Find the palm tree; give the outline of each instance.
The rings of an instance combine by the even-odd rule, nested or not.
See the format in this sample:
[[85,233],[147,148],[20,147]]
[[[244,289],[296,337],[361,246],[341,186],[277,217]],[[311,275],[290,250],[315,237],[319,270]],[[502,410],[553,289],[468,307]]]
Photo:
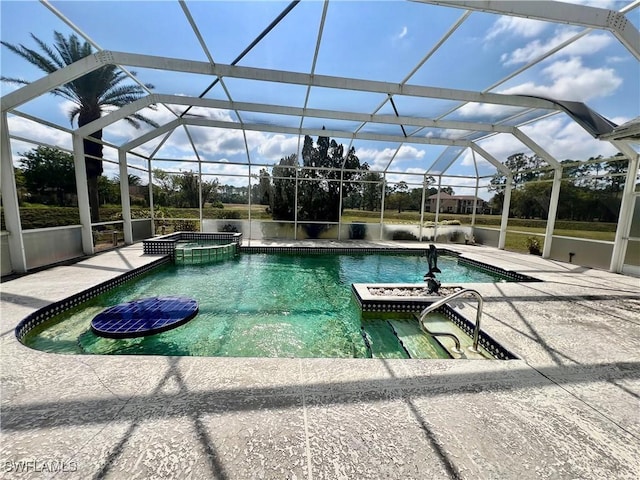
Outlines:
[[[137,84],[122,85],[127,75],[115,65],[106,65],[49,92],[71,101],[76,105],[69,111],[69,118],[72,125],[76,117],[79,128],[101,117],[102,113],[113,108],[119,108],[140,98],[146,94],[145,89]],[[41,49],[40,53],[21,44],[16,46],[3,41],[0,43],[38,68],[48,74],[52,73],[94,53],[89,42],[81,42],[74,33],[67,38],[55,30],[54,34],[55,42],[53,48],[31,33],[31,36]],[[102,173],[103,145],[89,140],[84,140],[86,168],[92,222],[99,222],[98,178]],[[127,122],[136,128],[140,128],[142,122],[158,128],[158,123],[138,113],[125,118]],[[21,79],[4,77],[0,80],[15,84],[24,85],[31,83]],[[98,140],[102,139],[102,129],[90,135]],[[152,85],[146,84],[147,88],[152,89]]]

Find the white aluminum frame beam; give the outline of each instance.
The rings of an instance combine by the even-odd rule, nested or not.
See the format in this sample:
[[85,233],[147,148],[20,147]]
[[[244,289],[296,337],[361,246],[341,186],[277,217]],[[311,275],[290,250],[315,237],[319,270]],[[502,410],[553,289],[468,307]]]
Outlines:
[[87,255],[92,255],[94,251],[91,216],[89,199],[85,157],[83,139],[77,135],[73,135],[74,164],[80,221],[82,226],[81,232],[83,252]]
[[206,43],[199,30],[184,0],[179,0],[180,6],[187,20],[190,25],[193,32],[198,40],[203,51],[207,57],[210,63],[215,63]]
[[498,248],[502,250],[505,248],[506,237],[507,231],[511,197],[512,192],[513,180],[511,173],[510,172],[507,176],[504,193],[502,211],[500,230],[498,244]]
[[74,132],[84,137],[91,134],[131,115],[144,108],[157,103],[196,106],[200,107],[273,114],[340,120],[355,121],[399,125],[406,125],[457,130],[470,130],[503,133],[513,133],[515,127],[494,124],[459,121],[437,120],[424,118],[404,116],[370,114],[322,109],[313,109],[246,102],[235,102],[213,99],[160,94],[153,94],[142,98],[85,125]]
[[561,164],[550,154],[532,139],[518,128],[514,128],[513,135],[526,146],[530,149],[541,158],[547,162],[547,163],[555,168],[560,168]]
[[556,220],[563,168],[561,164],[550,154],[523,132],[519,129],[515,128],[513,134],[519,140],[541,158],[554,168],[554,176],[547,214],[547,220],[542,257],[549,259],[553,240],[553,234]]
[[123,145],[120,147],[126,151],[129,151],[161,135],[165,133],[172,132],[179,126],[183,124],[183,119],[177,118],[149,132]]
[[123,225],[124,241],[126,245],[131,245],[133,241],[131,211],[129,185],[128,178],[127,153],[124,149],[118,149],[118,157],[121,201]]
[[[465,150],[466,149],[462,149],[456,154],[455,154],[453,158],[449,161],[445,167],[440,170],[439,175],[441,176],[455,163]],[[433,167],[438,161],[440,159],[442,155],[434,163],[426,173],[428,174]]]
[[220,64],[212,65],[208,63],[171,58],[120,52],[102,52],[112,56],[112,63],[123,64],[143,68],[159,69],[184,72],[261,81],[360,91],[393,95],[401,95],[456,100],[524,107],[558,110],[558,106],[546,100],[523,96],[492,93],[479,93],[474,91],[414,85],[402,85],[394,83],[323,75],[314,75],[296,72],[252,67],[245,67]]
[[437,243],[437,235],[439,218],[440,208],[442,181],[442,175],[438,175],[438,182],[436,198],[436,209],[434,221],[434,234],[433,241]]
[[0,102],[3,112],[9,111],[19,106],[64,84],[72,81],[111,62],[106,62],[104,52],[100,52],[86,57],[70,65],[45,76],[0,98]]
[[198,151],[196,147],[191,134],[187,126],[183,124],[183,128],[186,134],[190,144],[193,150],[197,160],[198,170],[198,206],[199,212],[200,232],[202,232],[203,226],[203,214],[202,181],[202,161]]
[[111,51],[101,51],[54,72],[1,98],[3,111],[8,111],[23,103],[27,102],[57,87],[108,64],[121,65],[164,70],[252,80],[377,93],[389,95],[401,95],[494,104],[520,107],[559,110],[558,106],[547,100],[530,97],[492,93],[479,93],[474,91],[414,85],[403,85],[386,82],[294,72],[280,70],[235,66],[163,57]]
[[484,0],[412,0],[419,2],[511,16],[521,17],[538,20],[575,25],[610,31],[636,58],[640,60],[640,34],[633,24],[626,18],[625,14],[612,10],[568,3],[557,1],[548,1],[544,2],[527,0],[502,0],[498,1]]
[[626,180],[623,191],[620,210],[610,265],[610,271],[622,274],[622,270],[628,244],[628,239],[630,231],[635,200],[634,192],[640,161],[640,155],[632,148],[627,144],[623,142],[610,142],[629,158]]
[[495,158],[495,157],[485,150],[475,142],[470,142],[470,147],[477,153],[494,166],[498,171],[507,176],[511,175],[511,171]]
[[24,241],[22,230],[14,167],[9,134],[7,114],[3,112],[0,116],[0,135],[1,139],[0,166],[1,175],[0,182],[6,227],[9,232],[8,241],[12,270],[19,273],[25,273],[27,269]]
[[[321,45],[325,22],[329,4],[328,0],[325,0],[324,3],[316,42],[314,54],[312,62],[310,74],[314,75],[318,57],[319,51]],[[306,91],[304,103],[303,112],[300,116],[300,122],[299,127],[302,128],[310,94],[311,88],[308,84]],[[300,142],[300,138],[298,138],[298,150],[300,150]]]
[[350,132],[335,130],[324,130],[316,128],[308,128],[288,127],[265,124],[241,124],[237,122],[232,122],[201,118],[184,118],[176,119],[129,142],[120,147],[128,151],[135,148],[170,130],[174,129],[183,124],[197,126],[221,128],[298,135],[321,136],[329,136],[339,138],[357,139],[388,142],[436,145],[449,145],[467,147],[472,143],[465,140],[456,140],[447,138],[427,137],[406,138],[402,136],[365,133],[354,134]]
[[549,258],[550,256],[553,237],[553,233],[555,228],[555,223],[557,215],[557,210],[561,186],[562,174],[563,168],[559,166],[554,169],[554,175],[548,211],[546,228],[542,256],[544,258]]

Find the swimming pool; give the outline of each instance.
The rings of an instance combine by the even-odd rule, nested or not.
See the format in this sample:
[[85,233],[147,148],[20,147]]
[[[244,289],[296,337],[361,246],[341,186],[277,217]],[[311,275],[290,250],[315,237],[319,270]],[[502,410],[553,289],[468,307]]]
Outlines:
[[[418,323],[398,315],[393,319],[384,318],[362,320],[360,310],[351,295],[351,283],[421,283],[427,268],[425,257],[417,255],[319,254],[309,255],[244,253],[223,262],[206,265],[165,265],[140,278],[113,289],[55,317],[30,331],[22,342],[35,349],[59,353],[184,355],[201,356],[304,357],[354,357],[385,356],[393,358],[449,357],[436,340],[409,350],[403,342],[398,342],[398,330],[407,330],[410,337]],[[192,297],[198,301],[200,308],[198,315],[188,323],[174,330],[143,338],[115,340],[96,336],[90,329],[91,319],[106,308],[138,298],[163,295]],[[454,257],[441,256],[438,262],[442,273],[437,276],[443,283],[494,282],[504,279],[459,264]],[[376,349],[368,348],[366,338],[377,340]]]

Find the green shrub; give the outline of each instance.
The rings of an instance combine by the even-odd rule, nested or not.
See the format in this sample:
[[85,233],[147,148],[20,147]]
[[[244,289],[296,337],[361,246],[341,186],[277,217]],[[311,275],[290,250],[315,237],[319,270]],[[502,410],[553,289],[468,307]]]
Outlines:
[[418,240],[416,236],[410,232],[402,230],[398,231],[394,231],[392,235],[392,240],[403,240],[416,241]]
[[302,224],[302,228],[310,239],[315,239],[319,238],[322,233],[329,229],[329,225],[319,224]]
[[238,230],[236,226],[231,224],[225,224],[222,228],[222,232],[233,233],[238,233]]
[[229,210],[219,210],[214,213],[214,214],[213,218],[222,219],[239,219],[241,218],[240,213],[241,212]]
[[[33,208],[21,208],[20,210],[22,229],[27,229],[46,228],[51,227],[71,225],[80,225],[80,220],[79,211],[77,207],[37,207]],[[3,229],[4,227],[4,217],[3,219]]]
[[526,245],[529,251],[529,253],[536,255],[542,255],[542,251],[541,250],[542,248],[540,240],[538,237],[530,236],[526,238]]
[[366,235],[366,225],[363,223],[353,223],[349,225],[349,239],[364,239]]
[[165,219],[161,224],[169,228],[166,229],[166,233],[182,231],[186,231],[190,232],[199,231],[199,221],[195,220],[181,220]]

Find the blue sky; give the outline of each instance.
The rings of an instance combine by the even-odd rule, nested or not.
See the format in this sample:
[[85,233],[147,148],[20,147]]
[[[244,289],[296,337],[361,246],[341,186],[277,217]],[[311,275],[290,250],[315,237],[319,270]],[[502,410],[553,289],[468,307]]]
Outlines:
[[[400,83],[454,23],[463,15],[464,10],[404,1],[330,1],[315,73]],[[409,80],[409,84],[483,91],[549,48],[583,30],[577,27],[474,12]],[[631,54],[608,32],[596,31],[492,90],[496,92],[523,93],[581,101],[618,124],[640,115],[640,67]],[[178,2],[62,2],[51,4],[103,49],[206,61],[206,57]],[[229,63],[287,6],[288,2],[244,2],[186,1],[187,5],[216,63]],[[310,73],[324,2],[303,0],[238,65]],[[54,29],[68,35],[73,30],[38,1],[0,1],[2,41],[34,47],[30,32],[51,44]],[[616,153],[609,144],[595,141],[564,115],[557,115],[522,128],[558,159],[580,159]],[[206,173],[245,174],[248,161],[241,130],[191,128],[202,159],[230,164],[202,167]],[[224,82],[233,100],[303,107],[307,88],[228,78]],[[373,113],[386,98],[379,94],[312,88],[307,107]],[[156,93],[198,96],[212,82],[212,77],[137,69],[138,79],[154,84]],[[251,162],[272,164],[297,149],[298,136],[258,132],[246,132]],[[422,173],[442,154],[446,147],[408,144],[402,146],[389,167],[389,171]],[[69,128],[68,106],[49,94],[19,107],[20,111]],[[400,114],[438,117],[456,106],[457,102],[395,96],[394,100]],[[196,158],[183,130],[174,133],[157,155],[176,160],[162,166],[171,170],[198,168],[181,160]],[[70,136],[19,118],[10,117],[11,133],[20,136],[37,135],[38,140],[70,148]],[[359,157],[376,169],[385,168],[399,144],[356,140],[353,144]],[[468,104],[449,115],[445,119],[496,121],[506,117],[504,107]],[[2,75],[34,80],[43,74],[3,47],[0,64]],[[508,135],[496,135],[480,143],[499,160],[527,148]],[[299,118],[240,112],[245,123],[279,123],[298,127]],[[139,134],[122,122],[105,129],[105,139],[119,144]],[[306,118],[302,126],[352,131],[358,123]],[[469,151],[463,153],[447,173],[457,175],[474,174]],[[631,2],[603,0],[583,3],[617,10]],[[236,121],[235,112],[203,110],[198,113],[215,118]],[[362,132],[399,133],[399,126],[366,125]],[[456,192],[470,194],[461,184],[473,185],[476,181],[452,179]],[[173,117],[163,109],[149,114],[163,124]],[[226,99],[225,91],[218,85],[206,97]],[[640,8],[626,15],[637,28],[640,23]],[[389,179],[419,182],[419,177],[393,175]],[[480,174],[492,174],[495,168],[481,161]],[[32,146],[13,141],[14,152],[28,150]],[[223,177],[221,183],[245,183],[238,177]],[[389,101],[377,113],[394,114]],[[150,153],[157,141],[138,149]],[[16,87],[2,84],[3,95]],[[447,136],[461,135],[461,131],[446,131]],[[116,159],[115,152],[105,151],[107,158]],[[115,174],[115,168],[107,165],[106,173]],[[336,139],[347,146],[349,139]]]

